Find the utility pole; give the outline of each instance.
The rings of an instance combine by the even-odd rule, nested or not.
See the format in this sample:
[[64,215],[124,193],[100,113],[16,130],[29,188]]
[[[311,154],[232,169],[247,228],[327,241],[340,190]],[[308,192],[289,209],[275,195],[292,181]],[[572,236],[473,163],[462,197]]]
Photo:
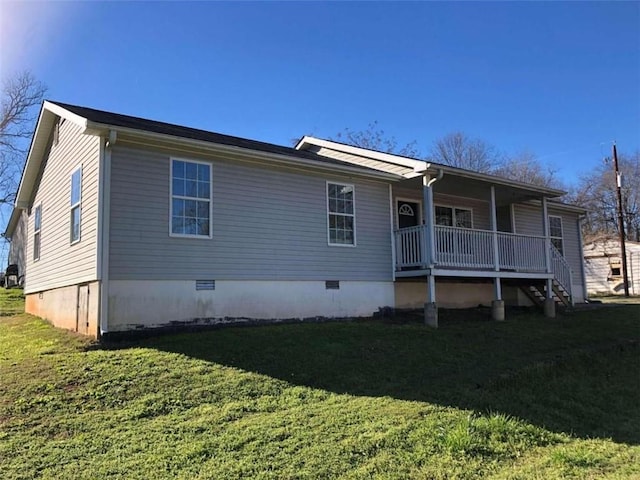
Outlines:
[[629,285],[627,269],[627,264],[625,240],[625,231],[623,211],[622,196],[621,192],[622,180],[619,169],[616,146],[615,141],[613,144],[613,152],[614,166],[616,177],[616,186],[618,218],[619,238],[620,243],[624,289],[625,297],[629,297]]

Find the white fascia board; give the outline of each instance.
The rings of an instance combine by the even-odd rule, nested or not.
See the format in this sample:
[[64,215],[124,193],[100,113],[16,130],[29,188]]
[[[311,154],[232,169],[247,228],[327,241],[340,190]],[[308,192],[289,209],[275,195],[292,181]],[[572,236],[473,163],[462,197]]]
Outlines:
[[367,167],[361,167],[327,163],[304,158],[273,153],[199,140],[147,131],[138,129],[88,122],[86,130],[98,134],[111,130],[115,130],[121,134],[144,139],[164,141],[178,149],[182,146],[195,147],[213,152],[230,154],[248,160],[264,160],[269,162],[267,164],[278,164],[295,167],[300,167],[325,171],[332,173],[343,173],[388,181],[399,181],[404,178],[399,175],[374,170]]
[[60,117],[70,121],[81,127],[84,133],[87,128],[88,120],[84,117],[78,115],[69,111],[62,107],[61,107],[54,103],[48,101],[44,101],[43,108],[51,112]]
[[11,215],[4,233],[1,235],[7,239],[11,239],[19,220],[22,213],[22,209],[18,208],[13,208]]
[[77,125],[86,133],[87,119],[77,115],[49,101],[44,101],[42,105],[21,178],[16,198],[15,207],[24,209],[28,208],[36,181],[43,159],[56,116],[70,121]]
[[309,136],[305,136],[297,142],[295,149],[302,150],[308,146],[313,145],[329,149],[386,162],[411,168],[415,171],[404,176],[407,178],[412,178],[421,176],[428,171],[435,173],[440,170],[447,174],[488,182],[494,184],[509,186],[529,190],[541,194],[553,197],[560,196],[566,193],[564,191],[537,186],[496,176],[448,166],[391,154],[375,151]]
[[426,169],[429,163],[424,161],[387,153],[380,152],[359,147],[356,147],[336,142],[321,139],[309,136],[305,136],[293,147],[298,150],[304,150],[306,146],[313,145],[356,155],[362,157],[374,159],[419,170]]

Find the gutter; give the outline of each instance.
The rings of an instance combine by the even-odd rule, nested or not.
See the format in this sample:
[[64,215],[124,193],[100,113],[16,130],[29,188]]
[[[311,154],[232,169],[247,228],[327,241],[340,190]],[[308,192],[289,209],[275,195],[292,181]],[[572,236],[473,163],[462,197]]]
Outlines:
[[317,161],[294,156],[265,152],[257,150],[199,140],[147,131],[138,129],[88,122],[85,134],[102,134],[106,131],[117,130],[119,134],[151,140],[168,142],[173,144],[177,147],[181,146],[191,146],[214,152],[237,156],[249,161],[258,159],[268,161],[272,164],[278,164],[295,167],[305,166],[333,173],[344,173],[386,181],[399,181],[404,178],[399,175],[383,172],[334,163],[330,164],[317,160]]

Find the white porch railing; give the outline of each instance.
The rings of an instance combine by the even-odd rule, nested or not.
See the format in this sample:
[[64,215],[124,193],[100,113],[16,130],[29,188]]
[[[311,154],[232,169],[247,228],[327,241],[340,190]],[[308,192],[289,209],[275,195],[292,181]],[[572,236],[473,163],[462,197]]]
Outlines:
[[559,284],[563,287],[570,297],[572,304],[573,302],[572,287],[572,278],[571,269],[567,261],[561,253],[551,244],[551,264],[554,277]]
[[[481,269],[495,269],[493,231],[443,226],[434,226],[435,252],[435,263],[441,267]],[[546,272],[545,237],[497,232],[498,269],[528,272]],[[415,267],[426,267],[429,263],[426,238],[427,232],[425,225],[400,229],[395,231],[396,263],[398,268]]]

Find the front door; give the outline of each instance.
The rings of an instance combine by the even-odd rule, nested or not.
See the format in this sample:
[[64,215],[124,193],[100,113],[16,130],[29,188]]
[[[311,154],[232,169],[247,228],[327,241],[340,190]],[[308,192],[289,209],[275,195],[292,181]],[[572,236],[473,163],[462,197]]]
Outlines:
[[[412,231],[400,233],[397,246],[397,260],[403,265],[402,270],[410,270],[418,268],[422,263],[423,256],[422,251],[423,242],[422,237],[423,233],[421,229],[416,229]],[[415,227],[421,224],[420,209],[420,204],[416,202],[397,200],[397,223],[399,229]]]
[[418,202],[414,202],[401,200],[397,200],[397,208],[398,228],[405,228],[420,225],[420,205]]

